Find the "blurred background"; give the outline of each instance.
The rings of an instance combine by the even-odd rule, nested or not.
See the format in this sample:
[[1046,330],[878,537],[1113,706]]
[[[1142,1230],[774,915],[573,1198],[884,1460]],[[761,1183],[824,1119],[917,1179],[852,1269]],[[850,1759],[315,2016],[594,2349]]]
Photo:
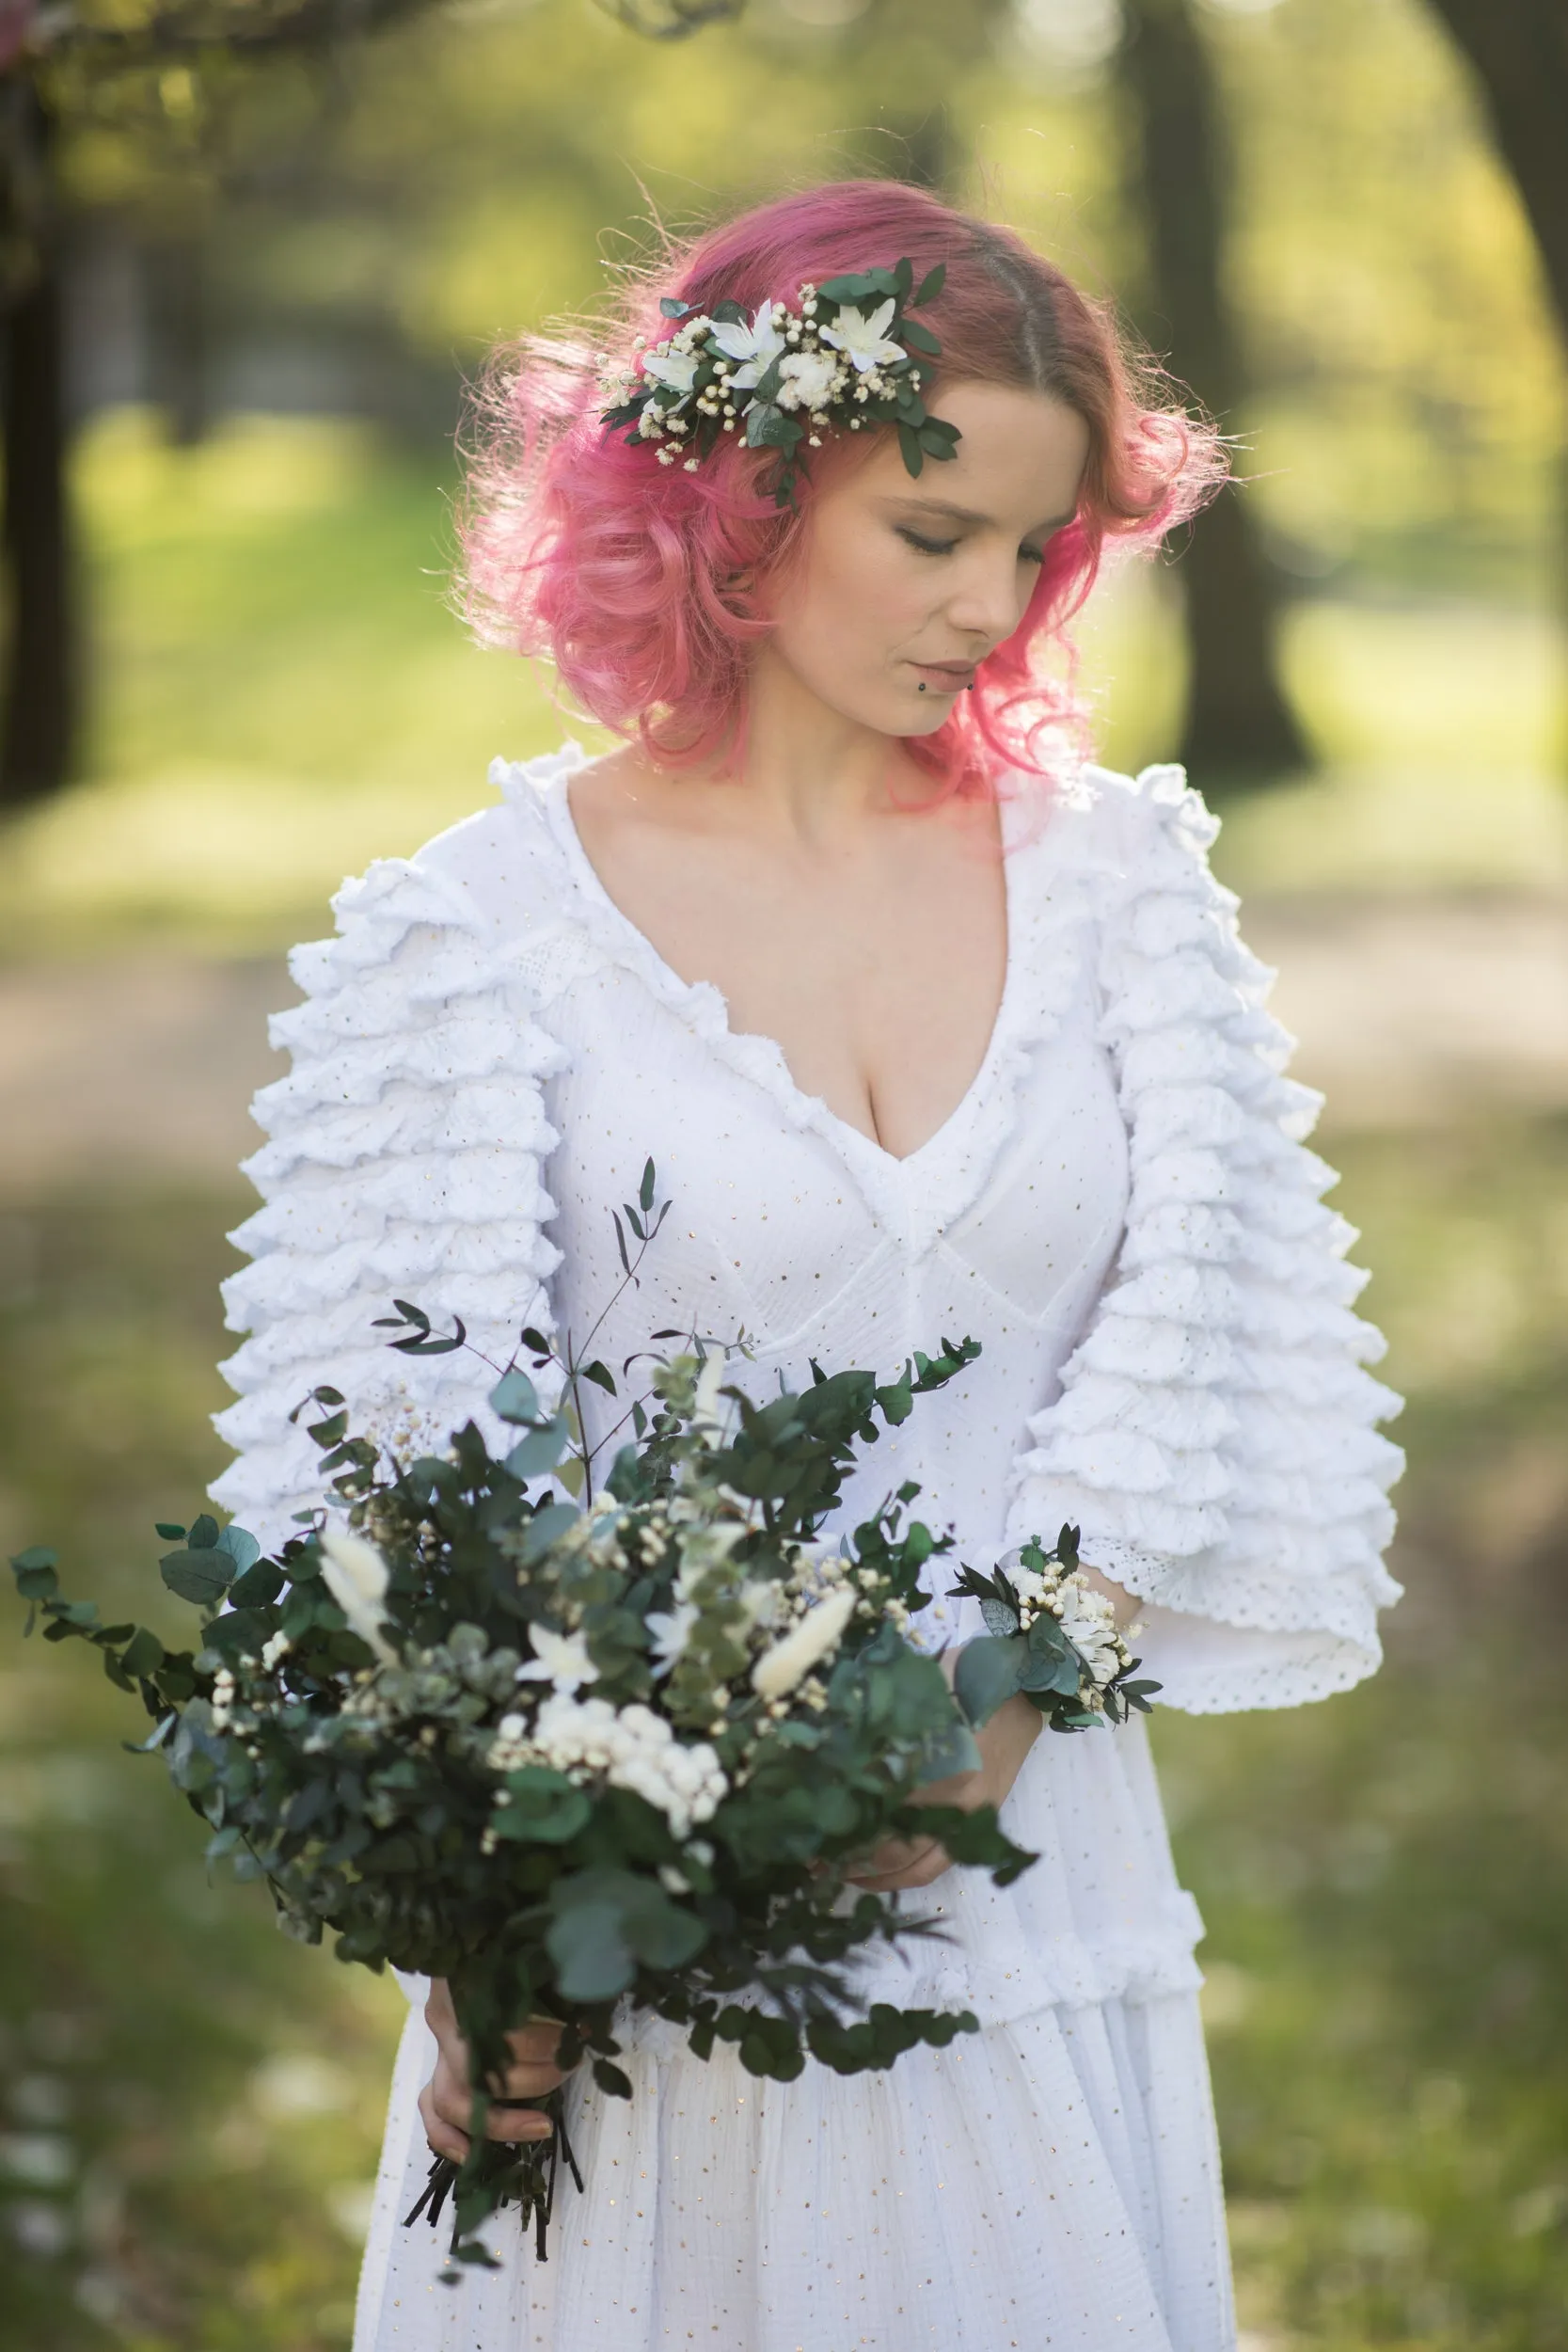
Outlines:
[[[1562,1677],[1568,1663],[1568,662],[1563,335],[1568,324],[1568,16],[1540,0],[627,0],[0,2],[0,362],[5,389],[0,828],[0,1548],[48,1540],[111,1613],[161,1618],[151,1520],[187,1518],[222,1453],[208,1428],[250,1090],[275,1073],[262,1017],[291,999],[283,950],[323,930],[339,880],[483,803],[487,760],[547,748],[562,730],[524,666],[468,647],[446,602],[460,388],[493,340],[583,303],[653,238],[784,187],[852,172],[916,177],[1013,224],[1124,312],[1235,436],[1247,480],[1158,565],[1109,583],[1084,631],[1103,756],[1120,767],[1183,755],[1226,818],[1218,855],[1328,1109],[1323,1132],[1410,1409],[1389,1671],[1355,1694],[1290,1715],[1156,1724],[1180,1862],[1209,1919],[1207,1993],[1247,2352],[1547,2352],[1568,2341],[1568,1820]],[[207,1881],[198,1826],[118,1742],[136,1725],[85,1657],[22,1645],[20,1611],[0,1617],[0,2335],[6,2352],[343,2352],[399,1994],[277,1937],[262,1898]]]

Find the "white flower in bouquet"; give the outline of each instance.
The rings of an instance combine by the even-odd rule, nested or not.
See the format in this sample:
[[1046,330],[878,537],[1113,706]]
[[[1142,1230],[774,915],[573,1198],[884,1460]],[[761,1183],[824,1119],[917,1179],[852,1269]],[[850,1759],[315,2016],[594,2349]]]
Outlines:
[[491,1770],[503,1774],[537,1760],[538,1753],[534,1745],[527,1720],[523,1715],[514,1713],[503,1717],[496,1727],[496,1737],[484,1759]]
[[673,1611],[649,1613],[645,1622],[654,1641],[655,1675],[661,1677],[671,1672],[683,1655],[691,1630],[701,1613],[691,1601],[680,1601]]
[[541,1708],[532,1734],[534,1752],[556,1770],[575,1775],[584,1772],[601,1774],[611,1784],[637,1794],[665,1815],[676,1836],[684,1837],[694,1824],[710,1819],[729,1785],[714,1750],[707,1742],[682,1745],[667,1721],[638,1702],[617,1710],[602,1698],[578,1699],[558,1692]]
[[821,340],[845,353],[858,372],[864,373],[880,364],[890,364],[906,358],[902,346],[883,339],[896,306],[890,298],[867,316],[857,306],[841,306],[832,324],[820,328]]
[[535,1654],[534,1660],[516,1668],[516,1681],[548,1680],[556,1691],[575,1692],[581,1684],[598,1679],[598,1669],[589,1654],[585,1638],[581,1633],[562,1635],[537,1621],[529,1625],[529,1638]]
[[1060,1621],[1062,1629],[1085,1660],[1097,1689],[1109,1683],[1125,1661],[1125,1650],[1116,1626],[1114,1608],[1109,1600],[1074,1576],[1068,1577],[1058,1588],[1062,1606]]
[[322,1575],[335,1602],[341,1610],[351,1629],[372,1649],[383,1664],[395,1664],[398,1657],[381,1630],[385,1622],[384,1602],[389,1577],[388,1565],[376,1547],[367,1539],[349,1531],[326,1527],[319,1537],[324,1557]]
[[821,1660],[836,1647],[858,1602],[856,1594],[847,1587],[834,1592],[810,1611],[789,1632],[756,1660],[751,1677],[753,1688],[763,1699],[769,1701],[788,1695]]

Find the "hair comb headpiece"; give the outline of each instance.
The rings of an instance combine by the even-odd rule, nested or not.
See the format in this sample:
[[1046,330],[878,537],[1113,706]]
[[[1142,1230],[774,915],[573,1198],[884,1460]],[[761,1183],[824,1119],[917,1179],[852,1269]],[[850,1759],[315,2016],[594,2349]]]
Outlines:
[[678,324],[667,340],[648,347],[641,342],[630,368],[602,365],[603,421],[608,428],[628,427],[626,440],[655,444],[659,463],[695,471],[727,434],[741,433],[747,446],[779,452],[776,503],[792,505],[803,448],[818,447],[826,432],[895,423],[907,470],[918,478],[926,459],[950,459],[959,434],[956,427],[927,413],[922,396],[924,381],[942,348],[932,332],[907,313],[933,300],[944,283],[944,264],[932,268],[915,288],[912,262],[906,257],[890,269],[878,267],[800,287],[798,308],[766,299],[750,320],[738,301],[722,300],[707,314],[669,296],[660,300],[661,314]]

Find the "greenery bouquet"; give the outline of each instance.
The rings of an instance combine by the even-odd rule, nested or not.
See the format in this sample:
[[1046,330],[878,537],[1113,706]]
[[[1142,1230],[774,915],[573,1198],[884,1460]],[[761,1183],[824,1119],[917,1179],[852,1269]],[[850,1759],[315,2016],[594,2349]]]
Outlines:
[[[913,1804],[919,1788],[978,1763],[974,1733],[1009,1692],[1023,1689],[1055,1729],[1082,1729],[1147,1701],[1105,1607],[1077,1575],[1070,1530],[1052,1554],[1030,1546],[1010,1572],[962,1575],[990,1630],[960,1654],[953,1683],[909,1635],[926,1568],[951,1547],[908,1513],[917,1489],[904,1485],[841,1542],[820,1537],[857,1454],[979,1352],[972,1341],[914,1359],[894,1381],[847,1370],[759,1406],[724,1381],[727,1351],[699,1342],[661,1359],[627,1416],[632,1434],[595,1491],[580,1408],[585,1380],[615,1391],[614,1375],[529,1331],[488,1400],[516,1439],[497,1454],[471,1422],[441,1452],[400,1463],[350,1431],[341,1395],[318,1388],[312,1431],[334,1495],[272,1559],[237,1525],[164,1526],[163,1581],[202,1613],[195,1649],[170,1651],[149,1628],[100,1624],[95,1606],[61,1597],[54,1554],[35,1549],[11,1564],[50,1640],[83,1637],[155,1720],[146,1742],[211,1829],[208,1855],[269,1883],[284,1928],[311,1943],[331,1929],[341,1959],[448,1979],[482,2087],[506,2065],[506,2031],[530,2017],[561,2020],[562,2069],[586,2061],[602,2091],[629,2096],[618,2036],[636,2009],[673,2021],[702,2058],[725,2040],[751,2073],[787,2081],[812,2058],[845,2074],[891,2065],[903,2050],[976,2029],[974,2016],[856,2002],[853,1956],[879,1941],[941,1932],[851,1881],[871,1848],[920,1831],[1006,1883],[1034,1859],[1003,1834],[993,1810]],[[560,2164],[578,2175],[558,2091],[550,2140],[515,2148],[485,2137],[483,2087],[467,2162],[436,2159],[420,2206],[435,2219],[451,2192],[456,2261],[493,2263],[477,2232],[504,2201],[518,2201],[543,2257]],[[398,1302],[399,1346],[413,1354],[455,1346],[410,1302]],[[650,1167],[631,1225],[641,1248],[655,1234]]]

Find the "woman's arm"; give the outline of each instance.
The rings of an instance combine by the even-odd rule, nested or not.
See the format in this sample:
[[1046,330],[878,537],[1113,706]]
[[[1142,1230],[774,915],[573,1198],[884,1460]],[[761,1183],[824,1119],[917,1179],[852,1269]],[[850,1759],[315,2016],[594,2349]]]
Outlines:
[[539,1172],[555,1138],[545,1115],[541,1082],[564,1057],[545,1030],[516,959],[485,924],[453,860],[470,831],[469,864],[480,860],[495,812],[409,861],[385,860],[337,898],[338,937],[295,949],[290,967],[306,1001],[274,1019],[272,1041],[293,1055],[290,1073],[258,1094],[253,1114],[270,1139],[245,1166],[264,1203],[232,1237],[253,1262],[223,1286],[230,1327],[250,1334],[223,1369],[239,1398],[216,1421],[237,1455],[211,1492],[270,1549],[296,1532],[292,1516],[321,1502],[320,1453],[294,1412],[312,1387],[327,1382],[343,1394],[356,1434],[437,1446],[482,1405],[492,1375],[469,1352],[417,1357],[393,1352],[378,1324],[404,1296],[436,1316],[461,1315],[475,1347],[504,1362],[523,1324],[550,1328],[545,1282],[559,1258],[542,1229],[552,1213]]
[[1083,1555],[1146,1603],[1138,1645],[1166,1704],[1198,1712],[1299,1703],[1351,1686],[1378,1664],[1377,1609],[1399,1596],[1379,1559],[1394,1525],[1386,1496],[1402,1457],[1374,1428],[1400,1402],[1366,1372],[1384,1343],[1351,1310],[1365,1277],[1344,1261],[1354,1232],[1321,1200],[1335,1173],[1304,1146],[1321,1099],[1284,1075],[1292,1041],[1263,1009],[1272,977],[1237,936],[1234,898],[1209,874],[1206,851],[1216,827],[1177,768],[1159,768],[1133,781],[1096,771],[1093,850],[1109,882],[1099,927],[1100,1033],[1111,1056],[1129,1139],[1132,1191],[1119,1262],[1050,1405],[1031,1418],[1005,1533],[1009,1543],[1052,1539],[1064,1523],[1079,1528]]

